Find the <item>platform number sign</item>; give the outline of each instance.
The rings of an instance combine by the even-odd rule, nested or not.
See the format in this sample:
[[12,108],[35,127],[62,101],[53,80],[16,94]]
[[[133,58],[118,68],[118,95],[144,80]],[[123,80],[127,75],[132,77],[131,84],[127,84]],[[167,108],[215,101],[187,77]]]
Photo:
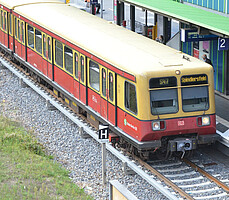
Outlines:
[[218,38],[218,50],[229,50],[229,38]]
[[101,125],[100,123],[99,128],[99,139],[105,142],[108,141],[109,135],[109,129],[108,125]]

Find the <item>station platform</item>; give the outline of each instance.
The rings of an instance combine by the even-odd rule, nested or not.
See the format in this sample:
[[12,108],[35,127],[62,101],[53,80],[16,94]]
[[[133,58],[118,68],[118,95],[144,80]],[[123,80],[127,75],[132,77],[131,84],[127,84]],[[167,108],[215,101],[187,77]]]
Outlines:
[[215,145],[217,145],[217,149],[224,153],[225,155],[229,156],[229,111],[229,96],[224,95],[216,91],[215,93],[216,107],[216,133],[220,135],[221,136],[219,142]]

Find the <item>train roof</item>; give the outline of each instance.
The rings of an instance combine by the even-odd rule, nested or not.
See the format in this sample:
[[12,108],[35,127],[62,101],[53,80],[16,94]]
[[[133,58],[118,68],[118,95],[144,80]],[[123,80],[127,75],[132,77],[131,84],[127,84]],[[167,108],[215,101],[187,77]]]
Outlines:
[[32,5],[23,6],[15,8],[15,11],[20,14],[39,24],[45,28],[60,36],[83,49],[91,53],[112,65],[133,75],[139,75],[154,71],[174,70],[179,69],[181,70],[187,67],[189,69],[194,70],[196,66],[210,68],[210,66],[197,59],[190,56],[186,55],[189,59],[183,59],[184,54],[169,47],[142,36],[138,34],[104,20],[96,16],[89,14],[74,7],[64,4],[34,4]]
[[0,4],[5,6],[10,9],[13,9],[18,6],[26,5],[30,4],[45,3],[50,3],[54,2],[59,3],[64,3],[59,1],[60,0],[0,0]]

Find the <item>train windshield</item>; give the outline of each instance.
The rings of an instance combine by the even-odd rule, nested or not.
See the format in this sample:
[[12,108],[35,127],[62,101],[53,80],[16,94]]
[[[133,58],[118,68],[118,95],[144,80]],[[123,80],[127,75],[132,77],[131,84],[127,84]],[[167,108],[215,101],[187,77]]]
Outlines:
[[150,91],[151,112],[153,115],[166,114],[174,113],[178,112],[178,102],[177,89],[162,89],[158,90],[154,90]]
[[201,86],[197,87],[192,87],[182,88],[182,97],[183,111],[187,112],[196,111],[207,110],[209,107],[209,99],[208,90],[208,86]]

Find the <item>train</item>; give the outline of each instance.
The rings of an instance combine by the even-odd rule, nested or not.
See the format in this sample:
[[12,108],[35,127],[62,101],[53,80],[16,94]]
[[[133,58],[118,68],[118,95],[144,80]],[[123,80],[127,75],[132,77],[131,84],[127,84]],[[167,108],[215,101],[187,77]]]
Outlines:
[[41,83],[47,86],[55,96],[60,98],[71,108],[86,118],[97,127],[101,124],[108,124],[111,133],[109,139],[112,144],[125,148],[129,151],[147,157],[153,152],[166,158],[173,153],[188,154],[202,145],[211,144],[217,140],[216,127],[213,67],[200,60],[164,45],[117,25],[57,0],[0,0],[1,9],[0,22],[0,47],[2,52],[21,65],[23,69]]

